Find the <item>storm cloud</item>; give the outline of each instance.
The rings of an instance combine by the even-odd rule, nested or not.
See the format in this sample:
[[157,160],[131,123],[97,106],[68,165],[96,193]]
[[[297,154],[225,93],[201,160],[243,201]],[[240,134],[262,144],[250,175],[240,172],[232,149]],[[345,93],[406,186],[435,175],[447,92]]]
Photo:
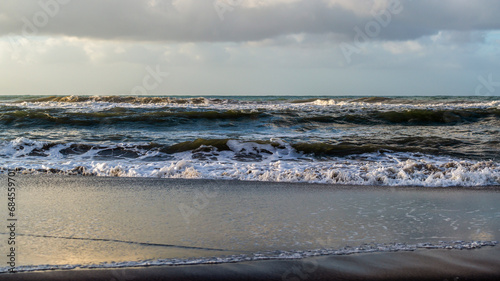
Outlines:
[[[374,95],[473,95],[481,81],[492,80],[494,85],[500,80],[500,1],[494,0],[412,0],[1,0],[0,8],[0,94],[130,94],[143,81],[148,69],[160,69],[171,74],[161,85],[147,92],[151,95]],[[494,89],[487,94],[500,94],[500,89]]]
[[102,39],[191,42],[235,42],[263,40],[291,34],[339,34],[334,38],[352,37],[356,26],[363,30],[370,21],[376,20],[377,15],[387,15],[391,6],[398,7],[398,13],[389,15],[388,23],[374,40],[410,40],[437,33],[442,30],[449,31],[486,31],[500,28],[500,2],[493,0],[470,1],[456,0],[433,1],[387,0],[377,1],[317,0],[284,0],[272,1],[228,0],[73,0],[5,0],[0,3],[0,35],[15,34],[71,36]]

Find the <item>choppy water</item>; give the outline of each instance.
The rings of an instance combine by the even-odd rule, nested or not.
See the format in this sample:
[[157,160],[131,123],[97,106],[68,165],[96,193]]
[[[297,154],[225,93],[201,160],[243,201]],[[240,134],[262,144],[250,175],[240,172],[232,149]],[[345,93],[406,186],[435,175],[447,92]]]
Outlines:
[[113,96],[2,96],[0,100],[0,170],[17,169],[25,173],[53,173],[107,176],[231,179],[265,181],[309,182],[370,185],[467,186],[500,185],[500,97],[239,97],[135,97]]

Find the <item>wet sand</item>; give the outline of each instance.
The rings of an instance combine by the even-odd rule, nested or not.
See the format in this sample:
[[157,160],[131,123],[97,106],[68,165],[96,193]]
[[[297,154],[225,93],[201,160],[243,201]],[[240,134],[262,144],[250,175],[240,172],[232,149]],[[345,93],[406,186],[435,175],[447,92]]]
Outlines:
[[5,274],[0,274],[0,280],[31,280],[35,281],[44,280],[190,280],[500,280],[500,247],[488,247],[483,249],[465,250],[418,250],[414,252],[373,253],[365,254],[357,254],[342,256],[331,256],[308,258],[300,260],[275,260],[208,265],[167,266],[136,268],[55,271]]
[[[485,241],[500,240],[500,193],[497,187],[473,188],[449,188],[338,186],[331,185],[166,179],[75,177],[17,175],[19,190],[17,197],[19,223],[17,231],[18,251],[18,268],[47,269],[33,272],[1,273],[0,279],[13,280],[370,280],[458,280],[496,280],[500,275],[500,245],[466,250],[419,249],[415,251],[387,252],[311,257],[301,259],[246,261],[235,259],[219,264],[185,264],[197,259],[207,262],[207,257],[241,256],[261,253],[270,258],[269,253],[279,251],[306,251],[314,249],[339,249],[346,246],[356,247],[365,243],[437,243],[441,241]],[[141,260],[169,260],[180,259],[178,264],[141,267]],[[1,243],[0,248],[2,254],[6,252],[6,243]],[[8,234],[0,232],[0,238],[4,241]],[[65,266],[70,266],[71,270],[59,270]],[[84,269],[97,265],[102,268]],[[0,176],[1,183],[6,177]]]

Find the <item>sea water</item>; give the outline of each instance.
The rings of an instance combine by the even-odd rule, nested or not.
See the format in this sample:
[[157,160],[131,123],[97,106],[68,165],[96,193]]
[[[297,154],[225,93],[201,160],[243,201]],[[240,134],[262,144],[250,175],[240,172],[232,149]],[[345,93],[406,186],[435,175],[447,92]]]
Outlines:
[[142,97],[106,96],[1,96],[0,101],[0,172],[12,169],[28,174],[52,174],[98,176],[215,179],[281,182],[401,186],[483,186],[500,184],[500,97],[286,97],[277,96],[255,97],[241,96],[207,97]]
[[[354,186],[346,187],[304,183],[262,183],[244,181],[171,179],[34,175],[16,175],[19,190],[17,195],[16,262],[15,271],[87,268],[111,268],[131,266],[208,264],[275,259],[296,259],[324,255],[340,255],[364,253],[442,249],[467,251],[487,247],[498,247],[496,241],[500,240],[500,192],[494,189],[484,190],[456,188],[403,188]],[[0,230],[0,253],[8,253],[7,242],[10,233]],[[7,272],[9,268],[5,262],[0,267],[0,272]],[[5,222],[7,212],[0,212],[0,219]],[[6,201],[3,196],[0,204],[5,205]],[[0,175],[0,181],[5,182],[5,177]]]
[[[5,185],[8,171],[15,171],[20,188],[16,200],[19,222],[16,226],[18,263],[15,270],[57,269],[205,263],[297,258],[320,255],[404,250],[408,251],[423,248],[469,249],[495,245],[500,236],[498,193],[494,190],[500,183],[500,97],[140,97],[104,96],[1,96],[0,101],[0,178]],[[4,242],[10,233],[1,231],[0,236]],[[6,243],[1,243],[2,253],[7,253]],[[461,187],[476,187],[483,190],[475,191]],[[2,206],[8,206],[3,196]]]

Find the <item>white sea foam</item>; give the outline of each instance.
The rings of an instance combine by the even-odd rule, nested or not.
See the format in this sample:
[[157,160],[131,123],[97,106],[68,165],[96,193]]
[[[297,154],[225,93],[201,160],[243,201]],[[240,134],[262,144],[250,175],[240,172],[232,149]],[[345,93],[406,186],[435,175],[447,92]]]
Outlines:
[[[54,111],[58,121],[69,119],[60,139],[74,141],[55,145],[23,138],[12,140],[6,134],[4,141],[0,143],[0,168],[19,168],[26,173],[43,173],[82,174],[103,176],[161,177],[252,180],[259,181],[307,182],[370,185],[467,186],[494,185],[500,184],[499,163],[481,160],[467,160],[441,156],[396,152],[358,154],[343,157],[314,157],[298,152],[287,143],[277,139],[260,143],[245,141],[239,139],[263,140],[278,136],[293,141],[305,143],[320,142],[325,144],[347,142],[371,145],[378,145],[383,141],[376,138],[383,133],[389,137],[411,136],[431,138],[437,136],[444,141],[455,140],[460,144],[448,146],[431,143],[429,150],[422,145],[411,145],[420,151],[434,151],[443,147],[449,155],[471,155],[473,159],[498,159],[488,156],[495,156],[495,125],[487,131],[484,126],[496,120],[495,112],[491,113],[490,109],[500,109],[500,100],[435,100],[370,99],[311,99],[300,101],[268,101],[197,98],[189,99],[153,98],[148,102],[136,102],[132,99],[124,98],[119,102],[112,101],[121,97],[96,97],[79,101],[80,97],[67,97],[56,101],[26,101],[19,103],[0,103],[0,106],[17,107],[21,110],[30,109],[65,109]],[[212,139],[233,139],[226,142],[229,151],[206,150],[181,152],[167,155],[158,149],[146,148],[149,143],[113,143],[114,139],[103,137],[102,141],[84,126],[73,131],[70,112],[101,112],[118,108],[155,109],[151,112],[176,111],[239,110],[247,112],[260,112],[267,117],[258,117],[259,123],[250,118],[236,121],[230,118],[220,121],[221,125],[205,130],[197,130],[204,124],[191,121],[196,125],[171,122],[178,127],[169,131],[158,125],[156,131],[141,131],[140,124],[130,130],[118,131],[118,139],[138,139],[170,144],[201,138]],[[363,132],[355,122],[347,129],[342,128],[344,117],[352,114],[367,115],[381,111],[404,111],[414,109],[434,110],[488,109],[484,123],[443,116],[452,120],[463,121],[460,128],[468,127],[470,134],[460,130],[450,130],[444,135],[440,126],[415,127],[407,126],[413,116],[397,122],[397,133],[391,134],[395,126],[381,126],[373,130],[364,124]],[[16,136],[40,137],[30,134],[30,129],[45,130],[30,123],[39,121],[35,116],[6,116],[6,122],[28,123],[28,129],[21,128]],[[73,153],[62,153],[63,149],[82,144],[83,139],[89,139],[94,148]],[[92,115],[84,125],[91,125],[101,117]],[[234,121],[239,128],[234,130],[221,126]],[[57,129],[58,123],[48,117],[47,125]],[[397,142],[384,151],[394,148],[407,148]],[[372,117],[368,116],[359,123],[369,123]],[[338,122],[329,123],[329,117],[338,118]],[[309,120],[309,116],[320,117],[319,121]],[[121,117],[118,109],[118,119],[129,116],[126,112]],[[122,123],[117,123],[116,127],[123,128]],[[451,153],[456,146],[458,153]],[[178,119],[190,119],[190,115]],[[470,147],[470,153],[464,149]]]
[[393,103],[379,102],[365,102],[349,101],[334,99],[319,99],[309,103],[311,104],[321,106],[334,106],[344,108],[365,108],[381,110],[397,110],[420,109],[467,109],[478,108],[482,109],[491,108],[500,108],[500,101],[486,101],[470,103],[472,102],[458,102],[454,103],[444,102],[428,103],[430,102],[420,103],[414,103],[410,104],[406,103],[399,103],[395,100]]
[[[296,151],[288,144],[280,140],[274,140],[279,146],[232,140],[226,142],[231,151],[219,151],[213,148],[198,151],[187,151],[166,155],[156,150],[145,150],[136,144],[119,144],[93,148],[81,154],[69,154],[63,155],[60,151],[65,148],[70,147],[72,143],[55,145],[44,151],[44,157],[31,152],[43,147],[44,143],[21,138],[0,145],[1,165],[3,169],[18,169],[23,173],[41,173],[78,174],[98,176],[180,178],[215,179],[278,182],[300,182],[334,184],[408,186],[483,186],[500,184],[500,165],[492,161],[481,161],[463,160],[440,156],[434,156],[410,153],[368,153],[346,157],[329,157],[320,160]],[[136,158],[113,156],[101,156],[100,152],[119,148],[136,153]]]
[[424,102],[420,103],[416,102],[410,104],[394,100],[390,103],[384,102],[366,102],[353,100],[335,99],[319,99],[312,101],[301,103],[277,102],[263,102],[223,100],[212,101],[211,99],[204,98],[203,102],[197,103],[183,103],[164,101],[165,102],[137,103],[98,101],[91,100],[79,102],[46,101],[36,102],[26,101],[19,103],[0,103],[0,106],[7,106],[32,109],[48,109],[61,108],[78,112],[97,112],[110,110],[117,107],[134,109],[135,108],[153,109],[164,108],[186,108],[214,110],[260,110],[264,111],[301,110],[311,111],[348,110],[356,112],[360,112],[368,110],[389,111],[400,111],[417,109],[434,110],[451,110],[474,109],[500,109],[500,101],[496,100],[492,101],[462,102],[454,102],[438,101],[434,103]]

